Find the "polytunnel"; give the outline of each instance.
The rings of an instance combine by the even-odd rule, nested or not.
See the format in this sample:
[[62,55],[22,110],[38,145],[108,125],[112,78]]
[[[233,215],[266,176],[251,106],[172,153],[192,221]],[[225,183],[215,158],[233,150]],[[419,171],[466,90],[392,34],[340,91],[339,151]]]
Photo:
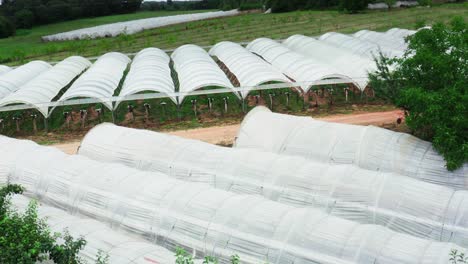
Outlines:
[[333,69],[310,58],[307,58],[300,54],[292,51],[283,45],[273,40],[265,38],[259,38],[248,44],[247,49],[256,54],[257,54],[296,82],[300,83],[302,90],[306,93],[320,80],[336,78],[358,85],[351,77],[345,75],[341,72],[339,70]]
[[[171,74],[171,70],[169,66],[170,60],[169,56],[162,50],[155,48],[147,48],[142,50],[135,56],[131,65],[130,70],[126,77],[121,91],[119,96],[120,100],[116,102],[115,108],[117,108],[121,101],[127,96],[145,91],[152,91],[168,95],[175,93],[175,88]],[[172,101],[177,104],[176,96],[168,96]]]
[[319,40],[327,43],[339,48],[342,48],[355,54],[364,57],[368,59],[373,59],[379,57],[380,53],[387,57],[402,57],[404,53],[401,51],[395,50],[385,47],[380,47],[378,44],[363,40],[344,34],[333,32],[329,32],[320,36]]
[[0,107],[13,104],[23,104],[30,105],[39,111],[44,117],[48,118],[49,114],[49,105],[62,89],[72,82],[76,77],[88,68],[91,64],[87,59],[78,56],[74,56],[66,59],[57,64],[48,70],[42,73],[27,83],[21,86],[16,92],[11,94],[0,100]]
[[10,71],[11,71],[11,68],[7,66],[3,65],[0,65],[0,75],[1,75]]
[[159,172],[182,180],[207,183],[217,188],[237,193],[262,195],[268,199],[295,206],[308,206],[317,208],[336,216],[366,224],[378,224],[399,232],[430,239],[454,242],[468,248],[468,191],[458,191],[445,187],[420,181],[396,174],[365,170],[353,165],[334,165],[312,162],[300,157],[285,156],[272,153],[248,149],[225,148],[195,140],[191,140],[149,131],[120,127],[110,124],[101,124],[91,130],[82,141],[79,153],[93,160],[119,163],[138,169]]
[[[206,51],[200,47],[195,45],[189,44],[177,48],[171,55],[174,63],[174,67],[178,75],[179,85],[179,91],[181,94],[178,99],[179,104],[182,104],[184,98],[192,92],[202,88],[213,86],[222,87],[232,89],[234,88],[224,72],[219,67],[216,62],[212,59]],[[239,96],[235,91],[234,94],[239,97]]]
[[369,81],[368,78],[368,73],[377,69],[374,61],[356,55],[341,48],[337,48],[313,38],[300,35],[293,35],[284,41],[283,44],[290,49],[313,59],[334,69],[338,69],[346,75],[351,77],[357,84],[357,86],[362,92],[367,86]]
[[101,101],[109,110],[113,110],[112,102],[109,99],[113,96],[114,92],[118,87],[130,60],[127,56],[121,53],[111,52],[112,53],[107,53],[99,58],[85,73],[81,75],[63,95],[57,102],[61,102],[75,98],[92,98]]
[[407,44],[405,42],[404,38],[396,36],[388,35],[384,33],[366,30],[362,30],[353,34],[352,36],[360,39],[376,43],[377,44],[382,47],[386,47],[392,49],[402,51],[404,52],[407,48]]
[[239,10],[233,10],[229,11],[223,11],[205,12],[189,14],[184,14],[169,16],[148,18],[144,19],[139,19],[123,22],[107,24],[70,31],[42,37],[45,41],[57,41],[70,40],[105,37],[114,37],[123,34],[133,34],[148,29],[157,28],[170,25],[200,20],[220,17],[231,16],[239,14]]
[[238,134],[235,146],[239,148],[253,148],[283,154],[301,156],[313,160],[338,164],[354,164],[367,170],[394,172],[424,181],[457,189],[468,189],[468,164],[453,172],[447,171],[443,157],[439,155],[429,142],[424,141],[408,134],[395,132],[378,127],[341,124],[316,120],[308,117],[300,117],[273,113],[265,107],[257,107],[245,117]]
[[414,30],[411,30],[398,28],[392,28],[385,32],[384,34],[395,38],[406,38],[406,37],[414,34],[418,31]]
[[246,88],[246,90],[241,91],[242,98],[246,98],[249,92],[256,86],[270,82],[277,82],[290,83],[291,81],[277,69],[240,45],[236,43],[225,41],[223,41],[212,47],[210,51],[210,55],[215,56],[226,65],[229,70],[237,77],[241,87]]
[[[80,155],[68,155],[54,148],[38,146],[31,150],[28,143],[14,139],[15,148],[22,148],[23,143],[29,151],[17,151],[20,155],[12,159],[15,165],[6,166],[12,168],[9,179],[11,183],[23,185],[26,190],[25,195],[66,210],[73,214],[81,213],[117,228],[135,233],[171,250],[178,244],[192,251],[221,258],[221,262],[227,261],[229,255],[238,254],[245,263],[360,263],[446,263],[452,248],[464,254],[467,250],[451,243],[434,242],[395,232],[378,225],[365,225],[333,216],[312,208],[298,208],[267,200],[257,195],[241,195],[212,188],[207,185],[179,181],[159,173],[144,172],[117,164],[96,162]],[[6,149],[0,149],[0,156],[11,155]],[[0,138],[4,143],[11,139]]]
[[[38,214],[39,218],[46,219],[46,222],[51,229],[52,233],[63,233],[66,229],[69,234],[75,238],[82,237],[86,240],[86,244],[83,249],[79,252],[79,256],[87,263],[97,263],[97,257],[100,251],[104,254],[108,256],[108,263],[116,264],[157,263],[176,263],[176,258],[174,253],[162,247],[155,245],[148,241],[127,232],[115,231],[103,223],[87,217],[71,215],[64,211],[44,204],[39,204],[38,209]],[[18,195],[14,195],[11,200],[12,205],[19,211],[25,211],[27,207],[32,200],[24,196]],[[199,259],[196,263],[202,263]]]
[[16,91],[23,85],[43,72],[44,72],[53,66],[45,62],[41,61],[33,61],[18,67],[0,76],[0,99],[1,99],[10,94]]

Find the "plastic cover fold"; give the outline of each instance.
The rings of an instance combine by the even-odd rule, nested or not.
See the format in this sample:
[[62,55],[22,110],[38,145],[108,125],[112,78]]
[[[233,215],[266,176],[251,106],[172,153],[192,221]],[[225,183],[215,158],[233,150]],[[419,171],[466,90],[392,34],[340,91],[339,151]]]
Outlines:
[[252,148],[282,154],[300,156],[311,160],[335,164],[353,164],[368,170],[393,172],[420,180],[457,189],[468,189],[468,165],[464,164],[460,169],[451,172],[446,169],[443,157],[437,153],[430,142],[426,142],[408,134],[395,132],[385,129],[372,126],[363,126],[335,123],[316,120],[309,117],[302,117],[273,113],[265,107],[256,107],[245,117],[238,134],[235,145],[238,148]]
[[[130,70],[126,77],[121,91],[119,95],[120,100],[116,102],[115,109],[123,99],[127,96],[139,93],[145,91],[152,91],[167,94],[171,94],[175,92],[175,88],[171,74],[171,70],[169,66],[170,60],[169,56],[162,50],[155,48],[147,48],[142,50],[135,56],[131,65]],[[175,103],[177,103],[175,96],[168,96]]]
[[63,95],[59,100],[60,102],[75,98],[91,98],[99,100],[110,110],[113,110],[113,104],[109,99],[114,95],[114,91],[117,89],[126,69],[128,64],[131,60],[124,54],[116,52],[110,52],[98,58],[98,59],[85,73],[81,75]]
[[40,112],[43,116],[47,118],[49,114],[49,103],[56,97],[59,92],[69,84],[80,74],[88,68],[91,64],[87,59],[77,56],[72,56],[58,63],[48,70],[42,73],[27,83],[23,85],[15,92],[0,100],[0,107],[12,104],[24,104],[31,105]]
[[342,79],[359,87],[359,84],[349,76],[337,69],[332,68],[325,64],[311,58],[307,58],[303,55],[293,51],[281,44],[273,40],[266,38],[259,38],[249,43],[247,47],[248,50],[258,55],[296,82],[300,83],[302,90],[306,93],[319,81],[326,79],[333,78]]
[[[38,217],[45,219],[53,234],[57,232],[62,234],[66,231],[76,239],[82,236],[86,241],[86,246],[79,252],[79,256],[87,263],[96,263],[99,252],[109,257],[108,263],[117,264],[123,264],[172,263],[176,263],[175,253],[154,244],[131,233],[114,230],[105,224],[87,217],[71,215],[60,209],[43,204],[38,204]],[[16,195],[11,198],[12,206],[22,213],[33,200],[21,195]],[[195,263],[202,263],[199,259]]]
[[224,73],[206,51],[199,46],[188,44],[178,48],[170,55],[174,63],[174,67],[178,75],[179,87],[179,91],[181,94],[178,99],[179,104],[183,103],[184,98],[192,92],[202,88],[214,87],[233,88],[232,84]]
[[45,71],[52,67],[51,65],[45,62],[41,61],[33,61],[18,67],[5,73],[0,76],[0,99],[1,99],[10,94],[16,91],[23,85]]
[[[463,253],[467,250],[453,244],[430,241],[398,233],[377,225],[364,225],[332,216],[311,208],[298,208],[267,200],[259,196],[241,195],[212,188],[207,185],[179,181],[159,173],[143,172],[117,164],[96,162],[81,156],[69,156],[53,148],[38,146],[31,151],[30,143],[26,143],[24,152],[14,159],[14,168],[10,173],[10,182],[23,185],[26,189],[26,195],[74,214],[80,213],[121,229],[152,239],[157,244],[172,250],[178,244],[197,252],[219,257],[224,261],[233,254],[238,254],[244,263],[258,263],[266,261],[272,263],[446,263],[451,250],[456,249]],[[22,148],[23,142],[15,139],[15,148]],[[3,149],[0,156],[11,155]],[[10,139],[0,138],[2,144]]]
[[277,69],[256,55],[250,52],[239,44],[227,41],[224,41],[217,44],[210,49],[210,55],[215,56],[226,65],[229,70],[237,77],[241,87],[248,89],[241,92],[242,98],[246,98],[251,88],[265,83],[274,82],[279,82],[290,83],[291,81]]
[[366,224],[378,224],[399,232],[439,241],[449,241],[468,247],[468,191],[456,191],[450,188],[424,182],[408,177],[395,174],[365,170],[353,165],[337,165],[313,162],[301,157],[285,156],[252,149],[226,148],[194,140],[185,139],[174,136],[142,130],[120,127],[110,124],[102,124],[92,129],[83,140],[78,153],[94,160],[124,164],[137,169],[158,172],[186,181],[207,183],[216,188],[237,193],[261,195],[268,199],[297,207],[307,206],[316,208],[336,216]]

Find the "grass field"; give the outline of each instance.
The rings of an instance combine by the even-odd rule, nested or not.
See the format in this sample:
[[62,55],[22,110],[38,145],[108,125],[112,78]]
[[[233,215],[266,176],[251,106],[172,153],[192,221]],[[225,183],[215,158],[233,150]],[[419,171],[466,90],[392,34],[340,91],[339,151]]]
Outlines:
[[431,8],[421,7],[388,11],[369,11],[365,13],[354,15],[344,14],[337,11],[302,11],[278,14],[268,14],[252,13],[234,17],[222,18],[187,23],[149,30],[133,35],[122,35],[116,38],[44,43],[40,41],[41,36],[90,26],[119,21],[150,17],[179,14],[181,12],[143,12],[134,14],[79,20],[38,27],[25,31],[19,31],[16,37],[0,40],[0,63],[14,65],[37,59],[52,61],[60,60],[70,55],[95,56],[111,51],[136,52],[146,47],[156,47],[166,49],[175,48],[183,44],[192,43],[200,45],[212,45],[222,40],[241,41],[249,41],[259,37],[268,37],[278,39],[285,38],[294,34],[317,35],[330,31],[349,33],[362,29],[368,29],[380,31],[395,27],[407,28],[411,29],[423,24],[432,24],[436,22],[447,22],[454,16],[468,17],[468,3],[437,5]]

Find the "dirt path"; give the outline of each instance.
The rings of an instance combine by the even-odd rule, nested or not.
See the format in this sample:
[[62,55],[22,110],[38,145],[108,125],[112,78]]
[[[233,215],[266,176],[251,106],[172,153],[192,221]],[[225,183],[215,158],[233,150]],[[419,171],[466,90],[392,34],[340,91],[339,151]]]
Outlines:
[[[214,144],[232,144],[237,134],[240,124],[234,124],[236,125],[218,126],[213,127],[169,132],[168,134],[174,135],[186,138],[195,139]],[[400,109],[395,111],[368,113],[345,115],[337,115],[320,118],[319,119],[332,122],[365,125],[373,125],[380,126],[384,124],[394,123],[401,113]],[[80,142],[71,142],[69,143],[53,145],[53,146],[58,148],[67,153],[72,154],[76,153],[77,149],[79,146]]]

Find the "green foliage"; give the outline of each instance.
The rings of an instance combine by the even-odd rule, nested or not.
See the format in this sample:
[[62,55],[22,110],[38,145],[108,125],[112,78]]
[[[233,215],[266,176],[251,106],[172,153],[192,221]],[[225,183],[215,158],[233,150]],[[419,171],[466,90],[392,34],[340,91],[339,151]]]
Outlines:
[[23,9],[15,13],[16,22],[16,26],[19,28],[30,28],[33,26],[34,20],[34,15],[31,11],[27,9]]
[[[177,247],[176,250],[176,264],[193,264],[194,262],[193,257],[186,252],[183,248]],[[219,262],[217,258],[210,256],[206,256],[203,260],[202,264],[218,264]],[[237,255],[233,255],[230,259],[230,263],[233,264],[240,264],[240,257]]]
[[[8,197],[13,194],[19,194],[23,192],[23,188],[17,185],[9,185],[0,189],[0,249],[0,263],[11,264],[15,263],[32,264],[46,259],[50,259],[59,264],[77,264],[82,263],[81,259],[77,256],[86,243],[84,239],[80,238],[76,240],[65,231],[64,235],[50,233],[49,228],[44,220],[38,218],[37,211],[37,203],[32,202],[23,214],[11,209],[11,205]],[[57,244],[56,239],[62,239],[63,243]]]
[[340,9],[348,13],[357,13],[367,8],[368,3],[369,5],[369,0],[340,0]]
[[461,252],[460,253],[456,250],[451,250],[450,257],[450,259],[449,260],[451,264],[468,264],[468,256],[465,256],[465,254]]
[[378,62],[378,71],[370,75],[371,85],[378,96],[390,101],[403,108],[407,112],[406,122],[416,135],[433,142],[435,149],[445,157],[447,169],[452,170],[457,169],[464,163],[468,161],[468,113],[468,96],[467,92],[468,76],[468,41],[467,26],[463,18],[455,18],[449,27],[443,24],[436,24],[430,29],[421,30],[409,38],[409,48],[402,59],[394,59],[380,58]]
[[0,38],[5,38],[11,36],[15,34],[15,27],[13,23],[7,18],[4,16],[0,15]]
[[321,0],[268,0],[267,3],[267,7],[271,8],[273,13],[283,12],[287,12],[297,10],[320,9],[329,8],[338,5],[338,0],[327,0],[329,1]]
[[104,253],[102,250],[98,250],[97,258],[96,263],[97,264],[105,264],[109,263],[109,255]]
[[432,4],[432,0],[418,0],[418,4],[421,6],[431,6]]
[[183,249],[179,247],[177,248],[176,249],[176,264],[194,264],[193,258]]
[[389,9],[390,10],[396,2],[396,0],[386,0],[382,1],[386,4],[387,4],[387,5]]
[[240,264],[240,257],[237,255],[233,255],[231,258],[231,264]]
[[[23,0],[19,1],[13,0],[4,0],[0,6],[0,14],[7,16],[12,16],[11,19],[15,24],[16,28],[30,28],[35,25],[46,24],[59,21],[74,19],[81,17],[91,17],[122,13],[128,13],[137,11],[140,7],[142,0]],[[2,22],[0,19],[0,37],[9,36],[8,34],[2,34]]]

